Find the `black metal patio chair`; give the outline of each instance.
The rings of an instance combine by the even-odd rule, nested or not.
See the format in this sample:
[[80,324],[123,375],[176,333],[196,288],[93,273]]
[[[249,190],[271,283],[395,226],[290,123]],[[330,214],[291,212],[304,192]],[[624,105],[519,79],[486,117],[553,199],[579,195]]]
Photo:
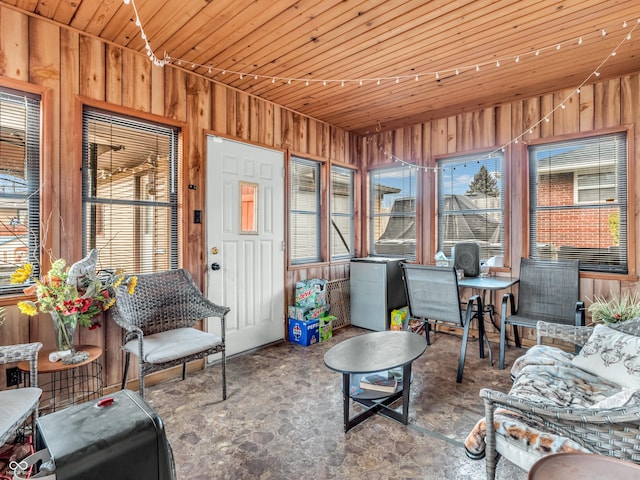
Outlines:
[[[463,329],[463,333],[456,381],[460,383],[462,379],[471,319],[483,311],[480,296],[476,295],[470,297],[465,307],[461,307],[456,270],[452,267],[439,267],[415,264],[401,263],[409,309],[409,317],[405,325],[409,324],[409,319],[415,319],[424,322],[424,330],[428,345],[430,345],[429,331],[431,324],[446,323]],[[483,341],[487,340],[482,319],[480,314],[478,325],[479,335],[479,350],[480,358],[484,358],[484,346]]]
[[584,326],[585,322],[584,302],[580,301],[579,290],[579,260],[550,260],[521,258],[517,308],[514,302],[514,297],[512,293],[505,293],[502,302],[502,310],[500,334],[500,346],[499,363],[500,369],[504,369],[504,358],[507,341],[506,331],[508,325],[512,326],[515,345],[521,347],[520,339],[517,326],[535,329],[538,321],[579,326]]

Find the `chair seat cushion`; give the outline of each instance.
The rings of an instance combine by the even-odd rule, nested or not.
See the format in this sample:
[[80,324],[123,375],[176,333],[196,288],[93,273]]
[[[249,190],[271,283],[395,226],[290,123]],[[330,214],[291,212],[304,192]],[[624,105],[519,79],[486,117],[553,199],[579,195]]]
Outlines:
[[0,391],[0,446],[13,432],[31,413],[35,408],[40,398],[42,391],[40,388],[27,387],[17,389]]
[[[186,357],[216,347],[222,343],[221,337],[193,328],[180,328],[146,336],[143,339],[144,350],[143,355],[143,361],[149,363],[162,363]],[[127,342],[124,346],[125,350],[137,356],[139,355],[138,340],[137,339]]]

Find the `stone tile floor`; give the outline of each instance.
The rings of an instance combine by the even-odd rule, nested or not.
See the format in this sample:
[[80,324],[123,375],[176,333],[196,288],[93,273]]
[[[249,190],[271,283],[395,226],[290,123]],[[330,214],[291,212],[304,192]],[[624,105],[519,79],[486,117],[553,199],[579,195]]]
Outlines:
[[[485,462],[470,460],[465,455],[463,441],[478,419],[483,416],[483,405],[477,393],[485,387],[507,392],[510,386],[509,366],[523,351],[513,348],[507,349],[507,368],[501,370],[478,357],[478,341],[471,341],[468,346],[463,382],[459,385],[455,380],[461,338],[447,334],[436,334],[424,355],[414,362],[409,426],[375,415],[344,434],[342,422],[341,375],[326,368],[323,362],[324,353],[332,346],[350,337],[368,332],[357,327],[346,327],[335,331],[332,340],[307,347],[283,342],[227,359],[227,401],[221,401],[220,366],[216,364],[188,376],[185,381],[174,380],[148,388],[146,398],[162,417],[175,457],[178,479],[371,479],[485,479]],[[497,468],[499,479],[525,480],[527,473],[502,459]],[[498,344],[492,344],[493,352],[497,358]]]

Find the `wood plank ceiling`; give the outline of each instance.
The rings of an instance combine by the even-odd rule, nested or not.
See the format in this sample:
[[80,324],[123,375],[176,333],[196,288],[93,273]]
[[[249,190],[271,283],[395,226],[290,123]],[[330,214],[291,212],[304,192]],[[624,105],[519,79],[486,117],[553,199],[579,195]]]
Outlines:
[[[360,134],[401,127],[505,102],[578,86],[640,70],[640,5],[637,0],[431,0],[135,0],[140,20],[153,51],[161,57],[165,51],[175,65],[294,110]],[[143,53],[146,46],[136,25],[133,6],[117,0],[0,0],[1,2]]]

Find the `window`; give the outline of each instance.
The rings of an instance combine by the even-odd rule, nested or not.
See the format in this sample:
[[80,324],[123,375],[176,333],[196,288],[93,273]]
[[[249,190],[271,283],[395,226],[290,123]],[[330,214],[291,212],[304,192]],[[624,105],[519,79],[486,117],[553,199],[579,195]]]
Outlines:
[[530,146],[529,151],[530,179],[530,255],[539,258],[564,259],[580,259],[581,270],[601,272],[627,273],[627,157],[626,132],[610,134]]
[[178,145],[179,129],[85,107],[83,114],[83,245],[85,253],[94,247],[100,251],[100,268],[122,268],[131,273],[143,273],[170,269],[179,267],[178,176],[181,158]]
[[0,293],[17,293],[23,290],[21,286],[11,285],[10,276],[16,267],[26,262],[32,263],[35,271],[33,276],[38,276],[40,261],[39,255],[40,185],[39,179],[40,151],[40,97],[9,89],[0,88],[0,282]]
[[415,259],[416,255],[416,171],[408,167],[397,168],[373,171],[370,174],[371,178],[370,207],[371,217],[370,221],[371,255],[400,256]]
[[321,185],[320,179],[321,165],[317,162],[292,156],[290,166],[290,240],[289,245],[291,264],[298,264],[308,263],[321,261],[321,203],[320,199]]
[[349,169],[333,166],[331,170],[331,217],[330,236],[331,260],[354,257],[354,171]]
[[480,261],[485,261],[491,257],[504,255],[505,250],[504,239],[504,162],[501,154],[492,154],[491,156],[473,155],[459,156],[439,161],[437,174],[438,188],[438,247],[447,257],[451,257],[451,250],[458,242],[475,242],[480,245]]

